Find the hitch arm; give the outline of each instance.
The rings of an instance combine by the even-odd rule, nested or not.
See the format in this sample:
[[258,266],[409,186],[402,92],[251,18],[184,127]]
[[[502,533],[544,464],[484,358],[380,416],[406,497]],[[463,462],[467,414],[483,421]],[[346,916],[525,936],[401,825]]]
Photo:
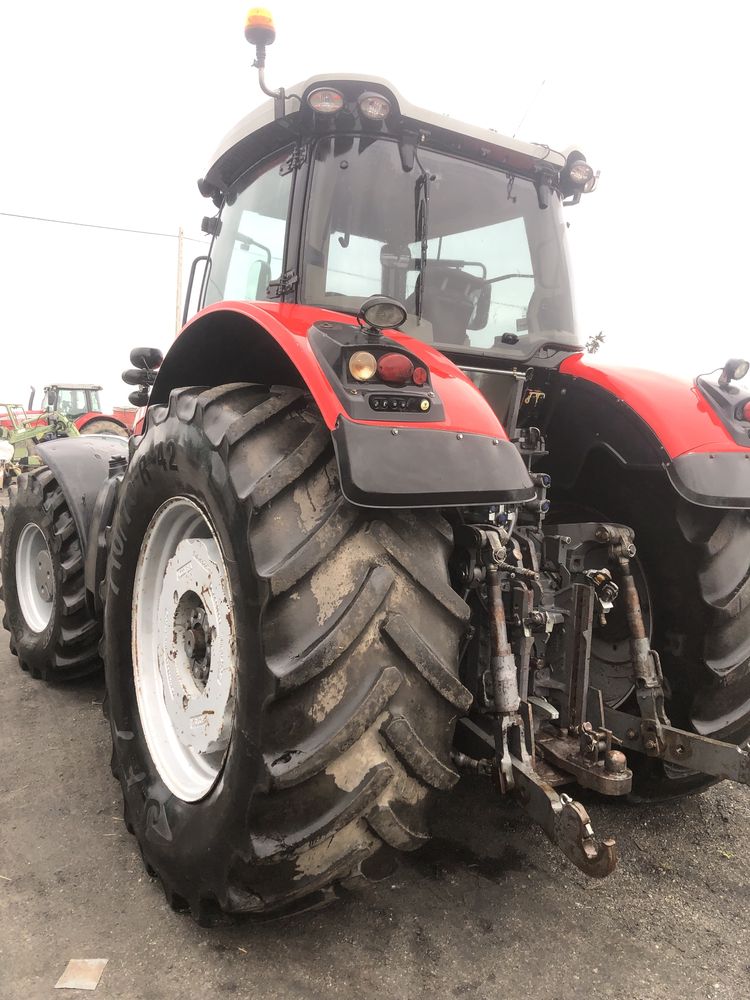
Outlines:
[[625,747],[691,770],[750,785],[750,752],[743,747],[702,736],[696,733],[684,731],[665,723],[655,724],[650,720],[605,707],[605,724]]

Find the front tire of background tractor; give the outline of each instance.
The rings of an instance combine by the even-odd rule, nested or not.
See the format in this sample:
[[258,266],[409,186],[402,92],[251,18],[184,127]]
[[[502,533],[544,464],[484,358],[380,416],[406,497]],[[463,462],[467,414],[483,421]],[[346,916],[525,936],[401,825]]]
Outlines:
[[148,870],[159,876],[169,902],[205,923],[220,913],[275,913],[322,903],[361,875],[375,877],[389,869],[391,849],[412,850],[429,838],[425,812],[435,791],[449,789],[458,777],[449,760],[456,718],[468,710],[471,697],[457,679],[458,648],[469,610],[450,587],[447,568],[452,542],[449,526],[436,512],[386,512],[355,508],[341,496],[329,433],[308,397],[298,389],[239,385],[174,390],[167,406],[151,407],[147,432],[136,448],[121,488],[111,539],[105,605],[105,655],[114,770],[122,785],[126,823],[137,838]]
[[[608,465],[587,478],[579,494],[607,519],[633,527],[638,560],[645,574],[651,607],[644,608],[652,622],[652,647],[659,653],[666,682],[666,710],[672,725],[706,736],[742,745],[750,736],[750,515],[747,511],[699,507],[680,498],[663,475],[641,474],[622,475],[622,470]],[[634,773],[633,800],[664,800],[703,790],[718,779],[633,753],[628,758]],[[622,707],[638,714],[634,701]]]
[[75,523],[56,479],[47,467],[39,467],[18,477],[9,489],[9,504],[4,513],[1,566],[5,612],[2,625],[10,632],[10,647],[24,669],[34,677],[48,681],[70,681],[89,675],[100,668],[98,649],[100,625],[87,608],[82,550]]

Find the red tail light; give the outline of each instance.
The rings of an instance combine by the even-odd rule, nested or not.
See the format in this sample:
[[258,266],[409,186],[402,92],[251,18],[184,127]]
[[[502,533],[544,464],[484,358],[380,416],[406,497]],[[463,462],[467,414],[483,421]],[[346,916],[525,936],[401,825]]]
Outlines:
[[426,383],[428,376],[427,370],[423,367],[419,366],[414,369],[412,376],[412,380],[414,384],[420,386]]
[[414,368],[410,359],[404,355],[396,353],[389,353],[381,356],[378,361],[377,368],[377,373],[384,382],[395,385],[403,385],[411,380]]
[[745,421],[750,422],[750,399],[740,406],[740,419]]

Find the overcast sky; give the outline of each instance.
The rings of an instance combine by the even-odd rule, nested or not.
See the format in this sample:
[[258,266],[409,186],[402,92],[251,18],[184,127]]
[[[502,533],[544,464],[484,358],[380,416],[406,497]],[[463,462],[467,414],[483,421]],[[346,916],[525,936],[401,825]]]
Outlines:
[[[607,338],[601,359],[695,374],[750,351],[746,303],[750,217],[747,191],[749,78],[747,7],[737,2],[519,3],[490,2],[430,3],[278,0],[273,6],[278,39],[268,53],[268,80],[286,87],[314,73],[353,71],[384,76],[412,102],[509,134],[549,144],[559,149],[576,143],[601,172],[599,187],[568,215],[581,327],[587,336],[603,330]],[[261,100],[242,26],[248,5],[237,0],[137,0],[116,4],[79,0],[7,0],[0,14],[0,211],[175,234],[181,225],[188,236],[200,238],[200,218],[210,210],[195,188],[223,134]],[[136,344],[168,346],[174,334],[177,240],[0,217],[0,271],[4,305],[0,341],[0,400],[27,401],[29,385],[57,381],[101,381],[110,403],[124,402],[128,391],[118,378]],[[202,249],[199,242],[185,242],[186,264]]]

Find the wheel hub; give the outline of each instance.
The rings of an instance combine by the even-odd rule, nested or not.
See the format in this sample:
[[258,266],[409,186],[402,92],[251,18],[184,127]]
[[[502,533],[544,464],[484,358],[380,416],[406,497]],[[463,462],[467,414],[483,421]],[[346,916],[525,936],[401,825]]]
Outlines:
[[40,552],[36,562],[35,573],[35,580],[38,591],[43,600],[48,603],[52,601],[54,590],[54,583],[51,556],[46,548]]
[[209,625],[207,628],[207,617],[205,609],[201,606],[193,609],[190,613],[189,619],[184,631],[185,652],[190,662],[190,667],[193,677],[200,688],[204,688],[210,671],[212,633]]
[[139,559],[134,592],[133,660],[138,702],[148,746],[163,779],[170,789],[188,802],[207,794],[218,776],[230,742],[234,710],[235,644],[230,586],[226,565],[212,528],[196,504],[186,498],[174,498],[157,511],[148,530]]
[[175,554],[167,564],[159,607],[160,624],[157,652],[167,708],[178,737],[186,748],[200,754],[216,753],[227,749],[233,704],[232,687],[233,672],[226,667],[230,654],[230,639],[227,618],[229,608],[226,592],[227,587],[217,543],[212,539],[185,539],[178,544]]
[[55,585],[52,559],[46,538],[42,530],[36,523],[30,522],[23,529],[19,537],[16,552],[16,581],[19,604],[27,626],[35,633],[42,633],[50,623],[54,609]]

